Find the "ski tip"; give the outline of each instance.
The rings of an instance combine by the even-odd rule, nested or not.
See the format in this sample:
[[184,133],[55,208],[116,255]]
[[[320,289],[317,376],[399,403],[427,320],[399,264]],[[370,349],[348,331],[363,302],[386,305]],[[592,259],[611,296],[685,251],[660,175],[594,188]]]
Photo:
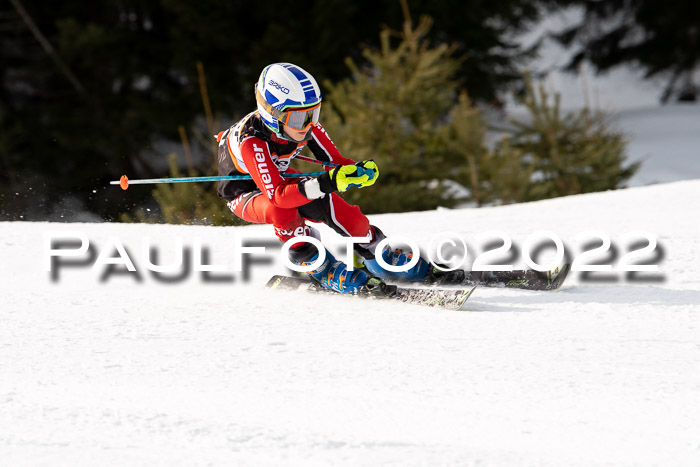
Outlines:
[[287,276],[285,275],[275,275],[270,278],[266,284],[266,287],[277,290],[297,290],[303,287],[309,287],[314,284],[311,280],[303,278]]
[[477,287],[476,285],[464,290],[460,296],[458,300],[458,305],[456,309],[458,310],[462,308],[473,293]]
[[477,285],[473,285],[468,291],[466,299],[467,298],[469,298],[473,293],[477,287]]
[[552,290],[559,289],[562,285],[569,272],[571,267],[571,263],[565,263],[560,266],[556,268],[549,272],[549,283],[547,289]]
[[267,289],[268,288],[277,288],[283,281],[285,276],[275,275],[270,278],[266,284]]

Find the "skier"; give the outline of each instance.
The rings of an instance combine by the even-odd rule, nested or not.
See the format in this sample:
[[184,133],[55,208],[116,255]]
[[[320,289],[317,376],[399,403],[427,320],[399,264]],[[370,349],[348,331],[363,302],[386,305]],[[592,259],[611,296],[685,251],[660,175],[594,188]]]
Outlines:
[[[357,206],[349,205],[336,193],[373,186],[379,176],[379,170],[374,160],[356,161],[342,156],[319,121],[322,100],[319,87],[313,76],[300,67],[289,63],[275,63],[264,68],[255,86],[257,109],[218,135],[218,175],[249,174],[253,180],[229,180],[219,182],[218,193],[236,216],[248,222],[272,224],[281,241],[304,235],[320,239],[320,233],[306,222],[323,222],[342,236],[365,237],[369,242],[355,245],[356,258],[361,259],[352,272],[328,251],[322,265],[309,272],[310,276],[324,287],[343,293],[378,290],[386,287],[380,279],[419,281],[425,279],[430,269],[428,262],[421,258],[406,272],[390,272],[383,269],[375,258],[379,253],[387,264],[402,266],[411,261],[412,254],[386,246],[382,252],[376,252],[376,246],[386,237],[378,227],[373,226]],[[338,164],[317,178],[282,178],[281,173],[300,173],[289,167],[291,162],[307,146],[318,160]],[[310,264],[318,258],[319,252],[311,242],[298,242],[289,249],[290,260],[301,267]]]

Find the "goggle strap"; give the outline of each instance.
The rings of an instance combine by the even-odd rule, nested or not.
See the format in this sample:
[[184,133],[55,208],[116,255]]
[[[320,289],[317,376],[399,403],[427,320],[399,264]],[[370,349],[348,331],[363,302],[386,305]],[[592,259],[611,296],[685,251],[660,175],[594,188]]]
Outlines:
[[256,86],[255,88],[256,94],[256,98],[259,104],[261,104],[266,111],[276,119],[282,120],[284,116],[284,112],[281,111],[275,108],[266,101]]

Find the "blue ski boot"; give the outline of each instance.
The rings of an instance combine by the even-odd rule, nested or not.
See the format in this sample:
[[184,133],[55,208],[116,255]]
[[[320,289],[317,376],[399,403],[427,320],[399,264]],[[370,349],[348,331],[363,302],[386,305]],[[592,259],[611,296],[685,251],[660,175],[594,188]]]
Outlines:
[[[387,280],[403,281],[410,282],[417,282],[425,279],[429,270],[429,263],[422,258],[410,269],[406,271],[394,272],[386,270],[380,265],[376,259],[377,254],[376,247],[380,241],[386,237],[380,229],[375,226],[371,226],[373,240],[369,244],[359,245],[356,247],[356,251],[360,256],[364,257],[364,265],[369,272],[376,277]],[[393,266],[403,266],[410,262],[413,257],[413,253],[405,253],[400,249],[392,249],[387,245],[381,253],[384,262]]]
[[[332,254],[326,250],[326,258],[322,265],[315,269],[306,273],[324,288],[333,290],[342,293],[356,293],[367,283],[370,278],[369,274],[362,269],[355,268],[352,272],[348,271],[347,267],[343,262],[336,260]],[[314,262],[319,257],[319,253],[315,246],[311,243],[307,243],[301,248],[289,251],[291,261],[301,266],[305,266]]]
[[[380,265],[376,259],[366,259],[364,263],[367,270],[375,276],[383,279],[410,282],[416,282],[424,280],[429,271],[429,263],[422,258],[419,258],[418,263],[410,269],[406,271],[396,272],[386,270]],[[382,258],[385,263],[394,266],[402,266],[410,262],[413,257],[413,253],[406,254],[400,249],[392,249],[387,245],[382,252]]]

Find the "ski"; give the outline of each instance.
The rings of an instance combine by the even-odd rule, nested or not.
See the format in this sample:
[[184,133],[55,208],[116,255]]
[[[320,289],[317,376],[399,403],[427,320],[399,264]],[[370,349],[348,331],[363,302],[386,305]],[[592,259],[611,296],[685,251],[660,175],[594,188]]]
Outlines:
[[561,287],[570,269],[570,264],[567,263],[548,271],[523,270],[505,271],[483,271],[475,272],[458,270],[444,273],[433,267],[425,283],[438,286],[457,285],[463,286],[468,285],[509,288],[543,291],[555,290]]
[[[378,279],[372,277],[370,287],[364,288],[358,293],[349,296],[367,299],[390,300],[400,301],[406,303],[455,310],[461,309],[476,287],[475,285],[456,289],[441,289],[437,288],[423,289],[417,289],[401,287],[386,284]],[[322,287],[314,281],[305,277],[294,277],[279,275],[275,275],[267,282],[266,287],[281,290],[304,290],[308,292],[335,295],[342,295],[337,292]]]

